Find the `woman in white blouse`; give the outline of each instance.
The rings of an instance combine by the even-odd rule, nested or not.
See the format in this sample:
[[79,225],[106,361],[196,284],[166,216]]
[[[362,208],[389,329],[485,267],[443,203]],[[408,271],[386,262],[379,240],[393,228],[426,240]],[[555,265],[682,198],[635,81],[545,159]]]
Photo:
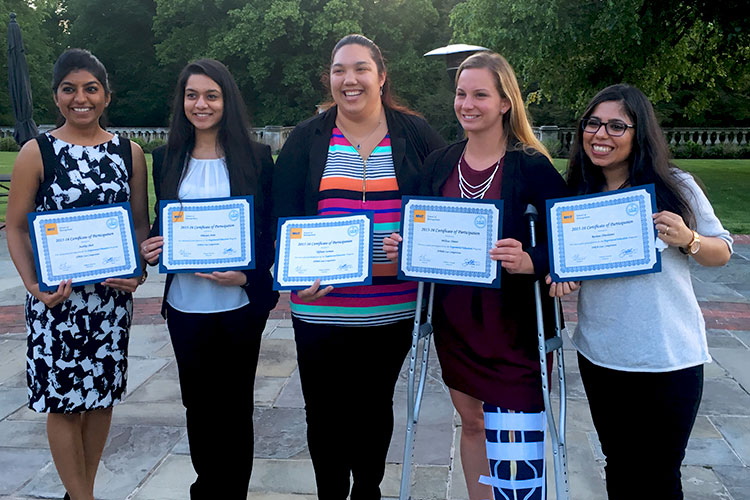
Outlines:
[[[722,226],[705,195],[692,176],[678,169],[670,162],[668,147],[649,101],[641,91],[629,85],[620,84],[607,87],[595,96],[583,114],[567,173],[567,181],[573,193],[584,195],[655,183],[657,212],[653,219],[662,248],[662,270],[658,273],[586,281],[581,284],[578,302],[578,323],[572,338],[578,353],[580,372],[606,462],[605,470],[609,499],[657,498],[661,500],[682,499],[680,467],[702,395],[704,363],[711,361],[705,334],[705,323],[692,287],[688,263],[691,258],[703,266],[721,266],[727,263],[732,251],[732,238]],[[577,288],[579,283],[551,283],[550,294],[561,296]]]
[[244,102],[232,76],[222,63],[207,58],[188,64],[181,72],[175,93],[168,144],[153,153],[153,178],[157,198],[155,208],[157,217],[149,238],[141,245],[141,254],[151,264],[157,264],[164,240],[159,234],[159,200],[188,200],[253,195],[255,212],[255,270],[168,274],[162,308],[169,330],[177,361],[183,403],[186,409],[187,429],[192,462],[198,476],[190,491],[190,499],[246,499],[253,458],[253,388],[262,332],[269,313],[278,300],[278,293],[272,290],[272,279],[269,271],[274,259],[271,196],[273,162],[269,147],[251,141],[248,134],[249,125]]

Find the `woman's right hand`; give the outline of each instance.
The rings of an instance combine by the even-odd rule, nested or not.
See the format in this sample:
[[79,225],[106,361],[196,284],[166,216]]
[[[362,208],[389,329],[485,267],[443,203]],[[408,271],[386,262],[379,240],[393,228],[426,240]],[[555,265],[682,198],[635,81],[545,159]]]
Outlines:
[[383,239],[383,249],[388,259],[394,262],[398,262],[399,248],[399,243],[402,242],[402,237],[398,233],[394,232],[390,236]]
[[581,282],[579,281],[575,281],[553,282],[550,275],[548,274],[545,279],[545,281],[550,287],[549,295],[552,297],[562,297],[572,293],[580,288]]
[[38,283],[33,285],[29,290],[32,296],[33,296],[45,304],[48,308],[52,308],[65,301],[70,297],[72,290],[72,279],[68,279],[60,282],[56,291],[40,291]]
[[154,236],[156,237],[149,238],[142,242],[140,249],[141,257],[151,265],[155,264],[159,256],[162,252],[163,242],[163,236]]
[[320,279],[316,279],[313,285],[305,289],[297,291],[297,297],[304,302],[312,302],[317,300],[325,296],[333,290],[333,286],[328,286],[321,290],[320,287]]

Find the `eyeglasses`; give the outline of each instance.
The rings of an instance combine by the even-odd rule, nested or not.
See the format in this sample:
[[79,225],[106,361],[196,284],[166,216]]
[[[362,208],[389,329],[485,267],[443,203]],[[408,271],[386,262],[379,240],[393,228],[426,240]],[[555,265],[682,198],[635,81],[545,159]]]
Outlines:
[[613,137],[619,137],[624,135],[629,128],[634,128],[634,125],[628,124],[620,120],[611,120],[608,122],[603,122],[597,118],[590,118],[581,120],[581,126],[585,133],[596,134],[603,125],[607,133],[607,134]]

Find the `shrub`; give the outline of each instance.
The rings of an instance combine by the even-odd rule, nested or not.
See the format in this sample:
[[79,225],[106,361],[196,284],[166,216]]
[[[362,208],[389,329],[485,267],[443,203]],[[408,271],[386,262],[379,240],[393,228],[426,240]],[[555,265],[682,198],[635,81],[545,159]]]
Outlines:
[[139,145],[142,149],[145,147],[146,143],[142,138],[138,137],[134,137],[129,139],[131,140],[131,141]]
[[739,145],[731,144],[719,144],[706,148],[704,155],[704,158],[719,159],[736,159],[741,157],[741,149]]
[[20,148],[13,137],[4,137],[0,139],[0,151],[19,151]]
[[155,139],[151,141],[142,146],[145,153],[149,154],[153,152],[153,150],[161,146],[166,144],[166,141],[162,139]]
[[686,142],[675,145],[671,145],[670,149],[674,158],[677,159],[698,159],[704,157],[704,146],[691,141]]
[[560,141],[556,139],[547,139],[541,142],[547,149],[553,158],[557,158],[561,157],[562,150],[562,146]]

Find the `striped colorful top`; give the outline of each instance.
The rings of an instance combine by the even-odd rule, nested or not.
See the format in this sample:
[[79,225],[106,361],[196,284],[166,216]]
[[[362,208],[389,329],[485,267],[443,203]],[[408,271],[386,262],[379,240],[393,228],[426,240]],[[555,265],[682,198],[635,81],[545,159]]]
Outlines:
[[338,287],[321,299],[309,303],[301,302],[295,293],[291,293],[291,310],[296,317],[306,322],[352,326],[382,325],[414,317],[417,284],[413,282],[403,282],[396,279],[397,265],[388,260],[382,250],[382,239],[400,228],[400,216],[401,198],[393,164],[390,138],[387,134],[365,162],[338,128],[334,128],[329,146],[326,164],[321,181],[318,208],[318,215],[354,214],[366,211],[374,211],[372,285],[345,287]]

